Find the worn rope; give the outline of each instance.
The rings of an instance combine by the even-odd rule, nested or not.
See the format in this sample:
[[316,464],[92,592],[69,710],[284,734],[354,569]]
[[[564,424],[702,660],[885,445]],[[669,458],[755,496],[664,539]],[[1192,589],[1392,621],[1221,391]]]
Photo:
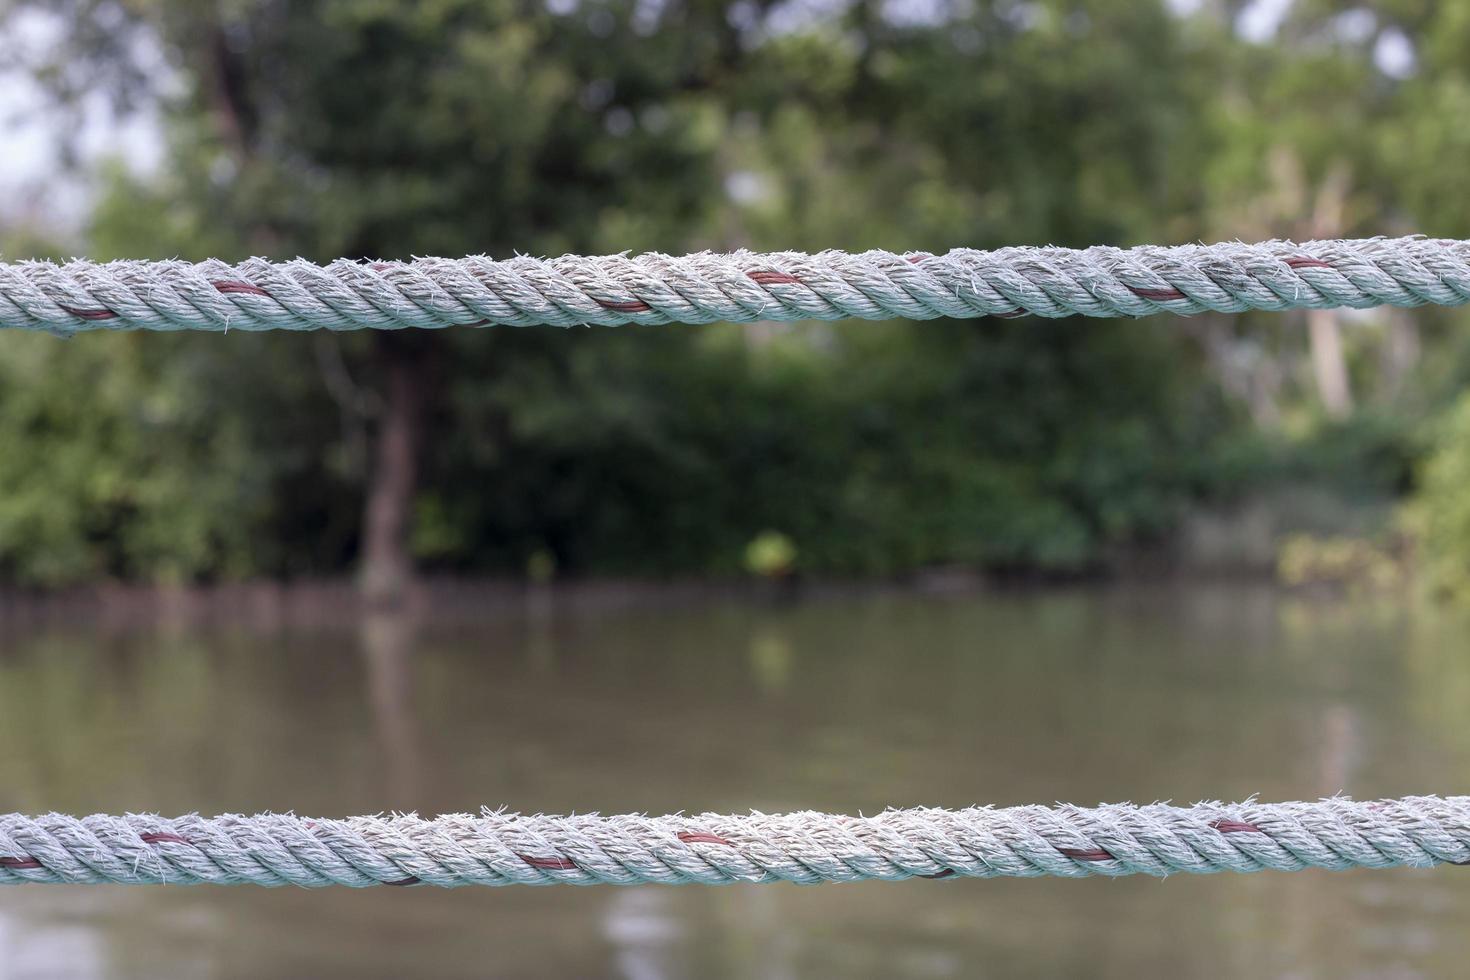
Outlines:
[[537,258],[427,258],[389,262],[337,260],[324,267],[301,259],[277,264],[260,258],[233,265],[218,261],[0,262],[0,325],[66,334],[93,328],[173,330],[349,329],[544,324],[563,326],[857,318],[1132,316],[1302,308],[1456,305],[1470,301],[1470,241],[1411,238],[1386,239],[1073,249],[1017,247],[990,251],[956,249],[942,255],[886,252],[797,252]]
[[1357,802],[1337,797],[1314,802],[1267,804],[1127,805],[891,810],[869,817],[815,813],[673,816],[529,816],[495,811],[424,819],[410,814],[313,820],[286,814],[162,817],[151,815],[0,815],[0,883],[197,883],[319,886],[698,883],[775,882],[813,883],[878,879],[1021,876],[1166,875],[1177,872],[1426,867],[1443,863],[1470,864],[1470,796]]

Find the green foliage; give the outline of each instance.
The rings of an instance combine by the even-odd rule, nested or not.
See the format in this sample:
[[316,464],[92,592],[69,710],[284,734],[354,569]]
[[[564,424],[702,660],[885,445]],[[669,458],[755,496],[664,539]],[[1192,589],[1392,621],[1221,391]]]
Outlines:
[[356,534],[356,492],[329,455],[317,455],[318,447],[331,447],[339,423],[335,407],[309,385],[304,389],[282,368],[294,353],[271,337],[247,336],[97,334],[66,341],[39,335],[7,335],[0,369],[0,519],[0,576],[25,583],[60,584],[102,578],[176,580],[335,571],[349,559]]
[[749,541],[773,527],[792,541],[807,572],[888,575],[935,563],[966,562],[992,567],[1070,572],[1094,566],[1117,546],[1164,533],[1197,489],[1195,446],[1214,437],[1227,421],[1215,399],[1189,391],[1188,358],[1176,336],[1146,324],[1096,325],[932,322],[911,330],[862,323],[790,330],[756,348],[736,329],[627,328],[614,334],[545,332],[536,358],[521,349],[492,385],[469,365],[454,395],[456,417],[500,415],[499,427],[459,427],[438,438],[425,498],[444,524],[463,530],[461,545],[437,550],[433,560],[459,570],[508,567],[534,548],[551,547],[561,566],[575,571],[667,573],[696,569],[738,573]]
[[1382,543],[1364,538],[1344,536],[1317,537],[1309,534],[1295,534],[1282,543],[1277,565],[1277,577],[1283,584],[1293,588],[1339,591],[1357,598],[1373,594],[1402,591],[1408,582],[1408,569],[1403,557],[1394,546],[1397,542]]
[[[94,257],[362,256],[715,248],[910,248],[1155,241],[1304,232],[1321,184],[1345,180],[1343,232],[1385,230],[1403,215],[1447,223],[1463,167],[1423,168],[1426,156],[1458,159],[1443,109],[1464,101],[1464,16],[1385,7],[1378,22],[1427,42],[1421,75],[1401,84],[1374,68],[1370,40],[1334,40],[1335,10],[1297,3],[1279,44],[1247,45],[1208,6],[1185,16],[1160,0],[987,0],[923,17],[864,1],[795,23],[783,5],[702,0],[536,4],[497,0],[238,2],[27,0],[81,25],[39,78],[71,105],[92,81],[124,101],[160,100],[169,124],[168,164],[146,180],[110,168],[88,235]],[[26,582],[340,573],[354,560],[387,359],[410,354],[422,365],[426,423],[412,545],[426,567],[457,572],[739,574],[751,541],[775,527],[811,573],[896,574],[939,562],[1065,574],[1102,568],[1119,549],[1164,537],[1195,500],[1279,477],[1284,468],[1405,491],[1418,450],[1400,413],[1372,411],[1289,440],[1300,461],[1289,465],[1223,395],[1189,325],[998,321],[599,330],[458,330],[408,339],[361,336],[0,338],[0,575]],[[1237,338],[1286,363],[1302,345],[1291,324],[1247,320]],[[1280,395],[1290,418],[1309,417],[1310,393],[1292,379]],[[1432,358],[1439,391],[1459,383],[1461,357]],[[165,87],[137,56],[157,44],[174,73]],[[1452,320],[1426,321],[1425,342],[1449,350]]]
[[8,448],[0,459],[0,551],[7,576],[44,584],[92,577],[146,574],[167,579],[189,578],[205,573],[243,572],[251,567],[251,459],[240,426],[212,418],[209,394],[186,345],[113,334],[64,344],[44,336],[7,337],[5,357],[0,362],[0,443]]
[[757,535],[745,548],[745,567],[752,574],[768,578],[777,578],[790,574],[794,567],[797,556],[797,550],[789,538],[778,531],[766,530]]
[[1470,601],[1470,493],[1465,492],[1470,483],[1470,395],[1462,397],[1441,422],[1434,447],[1424,462],[1419,493],[1409,513],[1423,552],[1429,581],[1433,588],[1462,602]]

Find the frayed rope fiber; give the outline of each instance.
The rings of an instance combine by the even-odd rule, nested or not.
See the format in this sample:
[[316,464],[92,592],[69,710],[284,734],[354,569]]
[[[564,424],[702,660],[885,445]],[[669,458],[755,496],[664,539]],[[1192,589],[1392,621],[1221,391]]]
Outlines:
[[1334,797],[1316,802],[1076,807],[1072,806],[891,810],[869,817],[800,812],[781,815],[529,816],[496,811],[422,819],[411,814],[314,820],[285,814],[213,817],[0,815],[0,883],[246,884],[302,886],[580,884],[791,882],[806,884],[874,879],[1033,876],[1081,877],[1194,872],[1412,867],[1470,863],[1470,797],[1429,797],[1364,802]]
[[1411,238],[1074,249],[1018,247],[989,251],[956,249],[944,254],[835,251],[713,254],[491,259],[483,256],[387,262],[338,260],[324,266],[301,260],[277,263],[257,258],[235,265],[216,261],[0,262],[0,327],[36,329],[66,335],[89,329],[214,330],[292,330],[517,325],[598,325],[898,318],[1059,316],[1132,317],[1160,313],[1463,304],[1470,300],[1470,241]]

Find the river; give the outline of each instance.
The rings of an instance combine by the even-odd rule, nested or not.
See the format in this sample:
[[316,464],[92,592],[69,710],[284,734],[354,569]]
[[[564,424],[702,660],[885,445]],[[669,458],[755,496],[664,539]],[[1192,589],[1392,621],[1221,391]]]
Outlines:
[[[941,595],[864,591],[792,602],[713,595],[622,603],[575,602],[547,592],[475,613],[322,618],[207,616],[105,624],[86,614],[10,618],[0,638],[0,809],[14,811],[294,812],[330,816],[396,810],[432,813],[504,806],[525,811],[876,810],[888,805],[1232,799],[1463,793],[1470,789],[1470,619],[1405,605],[1299,600],[1265,588],[1201,584]],[[1470,869],[1442,869],[1070,880],[923,880],[820,886],[328,890],[29,886],[0,889],[0,977],[337,976],[685,977],[908,976],[1284,977],[1461,975],[1470,957]]]

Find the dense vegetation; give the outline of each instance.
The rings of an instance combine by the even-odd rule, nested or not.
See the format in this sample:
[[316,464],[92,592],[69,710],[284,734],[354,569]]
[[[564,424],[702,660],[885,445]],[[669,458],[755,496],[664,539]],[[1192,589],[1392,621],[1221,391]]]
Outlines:
[[[26,0],[10,16],[62,15],[75,29],[33,69],[63,107],[91,92],[166,109],[168,164],[142,178],[114,166],[82,241],[48,241],[45,230],[0,223],[6,254],[84,251],[96,257],[389,256],[759,248],[920,248],[1404,233],[1470,236],[1463,116],[1470,110],[1470,21],[1460,6],[1386,0],[1353,7],[1298,0],[1268,41],[1239,37],[1237,5],[1094,0],[905,5],[864,0],[818,12],[773,1],[443,0],[412,4],[288,0]],[[937,564],[1064,574],[1099,569],[1135,545],[1167,543],[1190,510],[1289,483],[1318,483],[1349,499],[1388,500],[1413,490],[1425,429],[1466,372],[1454,311],[1407,315],[1219,317],[1167,322],[995,321],[597,330],[464,330],[417,336],[0,336],[0,578],[49,585],[111,577],[168,580],[344,573],[394,531],[393,508],[408,511],[406,542],[421,568],[518,574],[531,562],[573,573],[734,573],[759,534],[777,530],[794,545],[796,567],[821,574],[893,574]],[[411,434],[406,488],[397,501],[379,433],[395,423]],[[158,50],[171,69],[162,74],[140,53]]]

